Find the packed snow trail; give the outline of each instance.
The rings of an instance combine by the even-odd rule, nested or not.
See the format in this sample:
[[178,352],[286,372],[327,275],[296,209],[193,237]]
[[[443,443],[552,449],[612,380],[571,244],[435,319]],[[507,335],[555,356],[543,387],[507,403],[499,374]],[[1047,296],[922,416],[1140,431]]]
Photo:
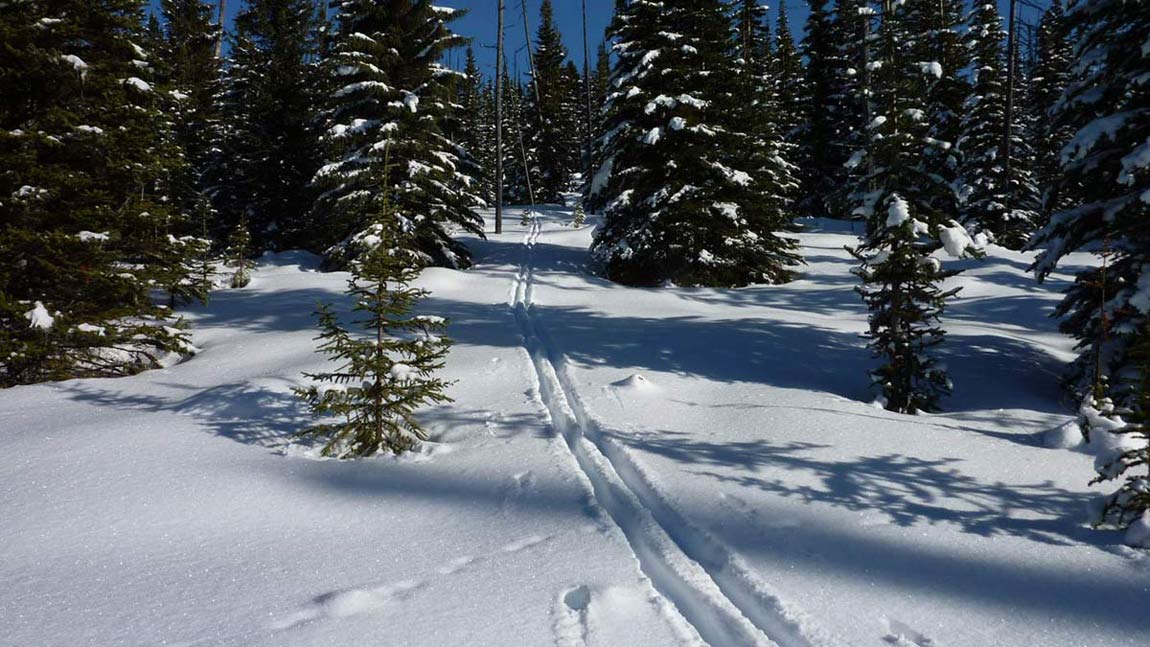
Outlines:
[[590,482],[594,495],[626,537],[641,567],[657,591],[672,602],[683,618],[713,647],[743,646],[816,647],[838,644],[788,609],[722,544],[684,519],[661,495],[626,451],[606,435],[587,413],[566,370],[566,359],[549,337],[534,307],[534,255],[543,226],[534,215],[523,240],[522,260],[513,281],[509,302],[536,374],[540,396],[556,431],[561,435],[579,467]]

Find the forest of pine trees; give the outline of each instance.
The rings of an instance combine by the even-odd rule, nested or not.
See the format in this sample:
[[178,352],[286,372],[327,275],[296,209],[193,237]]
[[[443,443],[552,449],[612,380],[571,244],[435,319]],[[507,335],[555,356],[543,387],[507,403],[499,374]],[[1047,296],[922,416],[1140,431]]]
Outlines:
[[[465,13],[423,0],[247,0],[225,31],[215,2],[204,0],[0,0],[0,36],[6,58],[0,76],[0,387],[82,376],[116,376],[156,367],[189,350],[177,308],[209,295],[213,262],[235,267],[232,285],[246,285],[249,256],[299,247],[324,255],[328,267],[411,278],[393,266],[394,259],[463,269],[473,261],[455,232],[484,233],[477,209],[495,203],[574,203],[602,216],[591,250],[596,271],[624,285],[732,287],[789,282],[804,271],[793,234],[808,216],[861,222],[857,259],[858,292],[870,313],[868,340],[879,367],[871,375],[887,409],[905,413],[938,410],[952,386],[935,352],[945,339],[947,301],[958,293],[942,284],[955,273],[939,257],[976,258],[987,244],[1040,252],[1032,270],[1041,281],[1071,252],[1094,252],[1102,264],[1080,269],[1056,314],[1082,351],[1066,378],[1069,389],[1145,435],[1150,281],[1150,14],[1144,2],[1053,0],[1027,43],[1010,32],[996,3],[912,0],[810,0],[804,29],[793,30],[786,8],[751,0],[618,0],[604,40],[595,39],[588,78],[571,57],[549,0],[530,19],[529,68],[483,69],[453,24]],[[1144,479],[1127,485],[1105,513],[1120,522],[1149,507]],[[383,229],[405,254],[384,259],[377,254]],[[1114,459],[1126,467],[1146,463],[1142,454]],[[503,75],[503,97],[495,97],[494,73]],[[499,99],[506,119],[494,123]]]

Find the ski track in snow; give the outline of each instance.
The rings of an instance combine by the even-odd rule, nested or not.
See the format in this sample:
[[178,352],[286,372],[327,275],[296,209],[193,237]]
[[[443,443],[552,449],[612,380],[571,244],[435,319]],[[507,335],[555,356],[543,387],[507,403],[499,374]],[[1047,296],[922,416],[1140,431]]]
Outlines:
[[[668,599],[683,619],[712,647],[776,646],[781,647],[830,647],[841,643],[809,625],[801,615],[786,607],[730,550],[704,531],[690,524],[665,500],[624,447],[613,441],[586,412],[567,370],[566,359],[548,337],[534,304],[534,254],[543,227],[535,216],[523,241],[522,259],[510,290],[508,304],[518,325],[538,381],[539,395],[556,432],[561,435],[598,501],[625,536],[641,568],[659,594]],[[585,640],[586,605],[571,604],[585,601],[580,588],[566,592],[557,612],[556,631],[560,644],[579,645]]]

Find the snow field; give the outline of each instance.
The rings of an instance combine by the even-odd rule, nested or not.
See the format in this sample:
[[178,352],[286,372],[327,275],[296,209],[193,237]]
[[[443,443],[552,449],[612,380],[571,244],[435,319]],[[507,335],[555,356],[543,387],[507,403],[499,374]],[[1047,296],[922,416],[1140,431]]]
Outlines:
[[199,355],[183,364],[122,380],[83,380],[0,391],[0,451],[6,458],[0,505],[0,641],[18,645],[525,645],[780,645],[786,647],[849,645],[1111,647],[1143,645],[1150,565],[1145,553],[1121,546],[1121,536],[1083,527],[1092,457],[1044,445],[1075,413],[1060,403],[1057,374],[1073,351],[1046,315],[1068,281],[1060,275],[1039,287],[1024,273],[1031,257],[991,247],[987,261],[963,261],[963,294],[948,310],[946,357],[957,389],[940,415],[907,417],[872,409],[866,381],[865,311],[852,289],[849,225],[817,221],[800,237],[808,266],[793,284],[733,290],[620,288],[586,273],[586,251],[594,224],[572,229],[570,211],[545,207],[523,228],[513,210],[504,236],[469,240],[479,264],[469,272],[427,269],[419,284],[433,292],[422,315],[448,317],[455,345],[445,371],[456,403],[424,412],[433,439],[412,455],[347,463],[316,459],[314,448],[289,441],[308,421],[290,389],[324,364],[314,350],[313,305],[340,300],[347,274],[316,272],[316,259],[301,253],[263,258],[248,289],[219,291],[208,306],[189,311]]

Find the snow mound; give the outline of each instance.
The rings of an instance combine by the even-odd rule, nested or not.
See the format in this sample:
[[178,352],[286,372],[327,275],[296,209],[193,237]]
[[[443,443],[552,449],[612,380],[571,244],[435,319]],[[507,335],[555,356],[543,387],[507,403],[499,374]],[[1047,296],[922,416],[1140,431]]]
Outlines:
[[1144,512],[1141,518],[1130,525],[1124,538],[1124,542],[1129,546],[1137,548],[1150,548],[1150,510]]
[[622,380],[610,384],[613,388],[621,390],[629,390],[639,392],[656,392],[660,388],[642,375],[636,373]]
[[1053,449],[1075,449],[1081,447],[1084,443],[1084,439],[1081,431],[1076,421],[1070,421],[1056,428],[1046,432],[1043,436],[1043,443],[1045,447]]

